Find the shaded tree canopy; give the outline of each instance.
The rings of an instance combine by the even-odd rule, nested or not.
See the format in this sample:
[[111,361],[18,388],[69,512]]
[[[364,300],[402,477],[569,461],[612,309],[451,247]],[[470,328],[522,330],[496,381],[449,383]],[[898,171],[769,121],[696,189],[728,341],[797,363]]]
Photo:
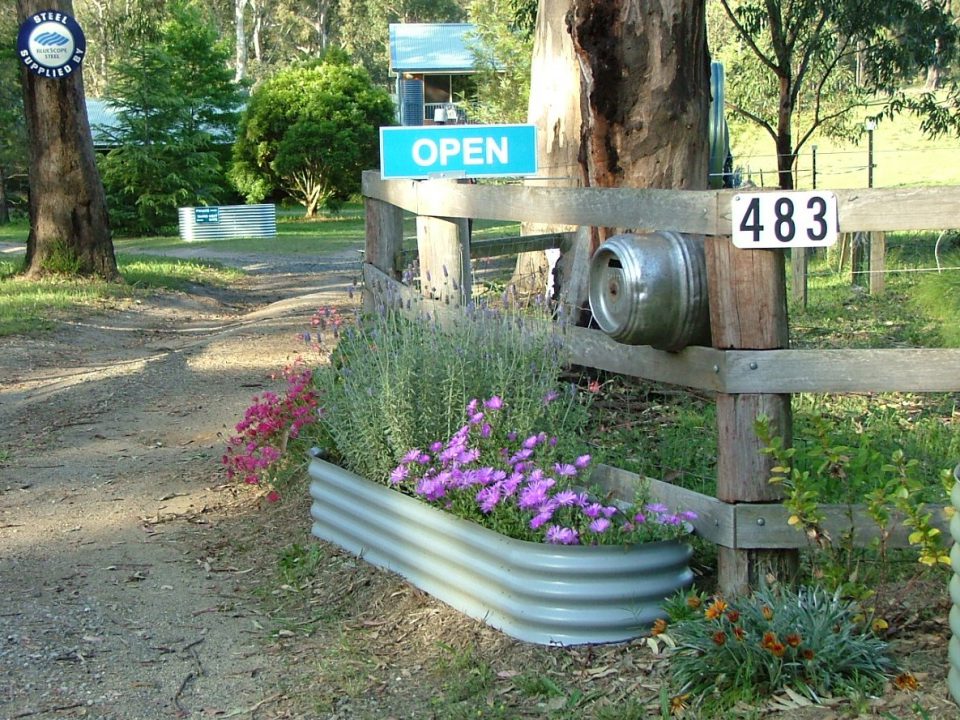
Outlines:
[[217,146],[227,147],[232,141],[242,95],[240,86],[234,84],[228,62],[231,52],[227,44],[219,40],[207,8],[191,0],[175,0],[167,5],[167,19],[160,24],[155,38],[147,36],[132,44],[112,62],[111,103],[117,112],[117,128],[103,131],[115,146],[101,162],[113,222],[116,228],[135,233],[152,231],[175,224],[179,206],[217,203],[226,194],[225,172]]

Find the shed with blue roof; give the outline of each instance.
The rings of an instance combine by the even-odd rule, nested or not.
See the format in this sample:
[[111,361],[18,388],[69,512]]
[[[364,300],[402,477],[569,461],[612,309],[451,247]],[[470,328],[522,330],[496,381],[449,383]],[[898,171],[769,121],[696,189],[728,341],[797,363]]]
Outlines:
[[476,26],[466,23],[398,23],[389,25],[390,73],[396,77],[396,91],[401,125],[420,125],[437,123],[467,123],[470,102],[476,95],[476,84],[473,77],[477,72],[475,55],[471,47]]

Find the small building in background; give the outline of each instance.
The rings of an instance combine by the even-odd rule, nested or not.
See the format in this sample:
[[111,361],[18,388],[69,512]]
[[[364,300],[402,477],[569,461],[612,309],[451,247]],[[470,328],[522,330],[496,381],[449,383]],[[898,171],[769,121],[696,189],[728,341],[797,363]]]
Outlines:
[[476,96],[475,76],[477,72],[474,54],[470,48],[470,36],[475,30],[475,25],[464,23],[398,23],[389,25],[390,73],[396,80],[396,95],[400,125],[447,124],[461,124],[469,122],[470,108]]

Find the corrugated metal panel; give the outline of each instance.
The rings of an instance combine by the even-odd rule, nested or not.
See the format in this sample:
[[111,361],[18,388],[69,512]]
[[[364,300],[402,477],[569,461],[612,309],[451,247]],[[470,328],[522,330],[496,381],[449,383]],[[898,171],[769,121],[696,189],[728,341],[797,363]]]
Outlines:
[[621,641],[639,635],[663,614],[661,602],[692,582],[689,545],[679,542],[663,542],[629,546],[560,546],[514,540],[444,512],[383,485],[365,480],[335,465],[315,459],[310,464],[313,535],[336,544],[376,566],[395,571],[420,588],[462,612],[519,639],[540,644],[583,644]]
[[951,549],[950,557],[953,574],[949,584],[949,588],[952,604],[949,614],[949,622],[952,633],[948,646],[948,688],[955,702],[960,703],[960,465],[957,465],[953,473],[955,483],[951,493],[952,505],[956,511],[950,522],[950,531],[954,543]]
[[414,72],[422,73],[445,72],[470,73],[475,70],[473,54],[467,44],[467,36],[476,29],[473,24],[459,23],[397,23],[389,25],[390,68],[393,73]]
[[270,238],[276,236],[276,207],[272,204],[253,205],[185,207],[179,209],[179,233],[182,240],[189,241],[216,240],[245,237]]

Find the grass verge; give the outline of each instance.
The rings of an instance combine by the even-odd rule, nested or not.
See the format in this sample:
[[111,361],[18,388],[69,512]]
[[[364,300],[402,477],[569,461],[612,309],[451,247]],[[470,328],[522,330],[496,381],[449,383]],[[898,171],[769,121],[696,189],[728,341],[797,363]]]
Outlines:
[[55,276],[37,281],[27,281],[15,275],[20,268],[20,261],[0,260],[0,336],[49,330],[58,319],[68,317],[79,309],[106,308],[113,306],[116,302],[136,297],[140,293],[156,290],[182,290],[192,285],[225,286],[243,276],[242,272],[213,263],[144,256],[127,256],[120,253],[117,264],[127,284],[107,283],[102,281]]

